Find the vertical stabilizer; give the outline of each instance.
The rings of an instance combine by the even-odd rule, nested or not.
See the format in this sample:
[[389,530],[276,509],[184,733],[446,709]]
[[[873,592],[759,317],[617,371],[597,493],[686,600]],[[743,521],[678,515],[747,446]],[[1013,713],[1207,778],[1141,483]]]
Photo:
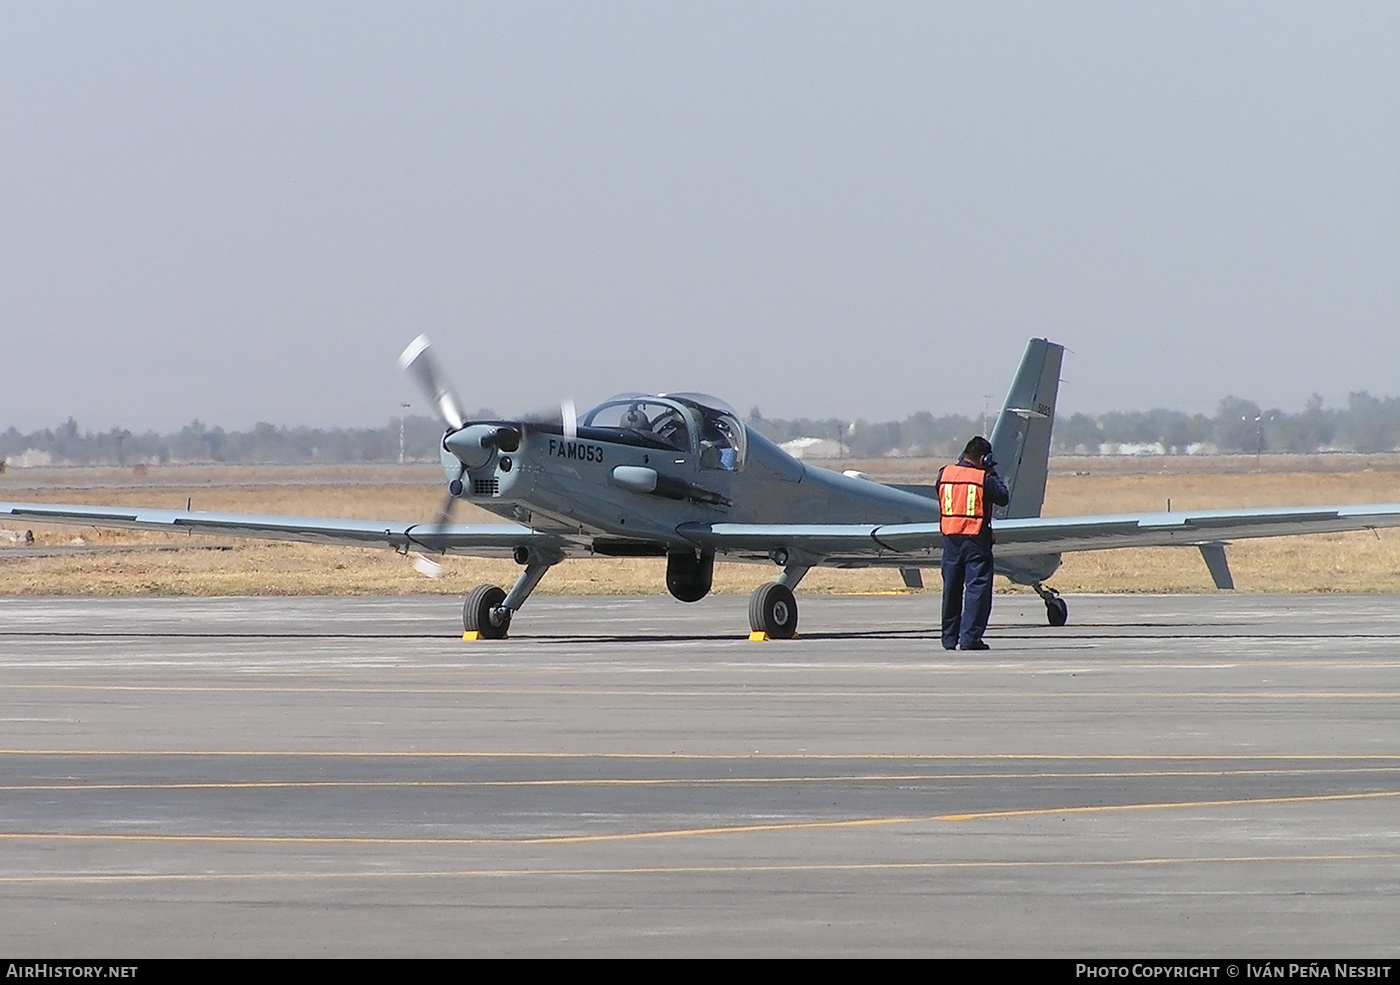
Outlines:
[[1030,339],[990,438],[998,465],[998,471],[1009,487],[1011,494],[1009,506],[995,510],[995,517],[1015,518],[1039,516],[1043,505],[1048,469],[1048,460],[1063,351],[1063,346],[1044,339]]

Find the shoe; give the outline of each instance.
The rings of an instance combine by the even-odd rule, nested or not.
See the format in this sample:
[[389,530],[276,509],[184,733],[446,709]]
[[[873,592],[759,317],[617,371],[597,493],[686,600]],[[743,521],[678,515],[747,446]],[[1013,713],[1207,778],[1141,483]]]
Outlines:
[[944,643],[943,648],[948,651],[953,651],[957,649],[957,644],[952,644]]
[[977,650],[979,651],[992,649],[989,645],[982,641],[978,640],[970,643],[962,644],[961,649],[965,651],[970,651]]

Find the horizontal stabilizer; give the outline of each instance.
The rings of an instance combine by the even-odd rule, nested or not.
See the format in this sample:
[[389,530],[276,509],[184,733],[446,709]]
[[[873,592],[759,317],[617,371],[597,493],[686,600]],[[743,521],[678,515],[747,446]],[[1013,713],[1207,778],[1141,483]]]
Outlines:
[[936,501],[938,497],[937,485],[905,484],[888,483],[886,485],[904,492],[925,497]]

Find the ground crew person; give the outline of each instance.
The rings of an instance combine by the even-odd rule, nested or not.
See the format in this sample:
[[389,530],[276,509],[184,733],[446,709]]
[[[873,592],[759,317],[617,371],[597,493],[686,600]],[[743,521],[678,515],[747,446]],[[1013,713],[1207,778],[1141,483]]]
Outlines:
[[981,639],[990,618],[993,574],[991,507],[1008,505],[1010,496],[1008,488],[996,472],[991,446],[985,437],[977,436],[968,442],[958,463],[944,467],[938,472],[937,487],[941,515],[943,599],[942,644],[945,649],[984,650],[991,648]]

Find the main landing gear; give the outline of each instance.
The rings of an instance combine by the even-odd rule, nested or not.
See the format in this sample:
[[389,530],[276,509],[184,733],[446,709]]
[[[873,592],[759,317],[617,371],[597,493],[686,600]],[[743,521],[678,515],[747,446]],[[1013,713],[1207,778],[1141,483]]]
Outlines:
[[507,637],[513,613],[521,607],[556,559],[534,558],[531,553],[522,548],[517,550],[516,560],[525,564],[525,568],[508,594],[496,585],[480,585],[466,597],[463,609],[464,639],[503,639]]
[[790,588],[778,582],[772,582],[759,586],[750,597],[749,616],[752,633],[772,639],[792,639],[796,634],[798,611],[794,594]]
[[[479,585],[466,598],[463,609],[464,639],[503,639],[507,637],[513,613],[522,606],[547,571],[559,558],[545,558],[521,548],[515,559],[526,566],[509,593],[494,585]],[[753,639],[792,639],[796,637],[798,609],[793,590],[807,572],[808,566],[788,565],[776,581],[761,585],[750,595],[749,620]],[[696,571],[678,570],[676,579],[668,579],[668,586],[679,599],[689,595],[703,596],[698,584],[712,571],[712,558],[701,557],[695,563]],[[1069,606],[1057,591],[1036,581],[1031,587],[1044,602],[1049,625],[1057,628],[1067,624]]]
[[810,568],[802,565],[788,565],[777,581],[764,584],[758,587],[750,597],[749,616],[752,634],[750,639],[795,639],[798,619],[798,609],[793,590]]
[[1067,623],[1068,609],[1067,604],[1056,590],[1043,585],[1039,582],[1034,582],[1032,587],[1046,605],[1048,624],[1054,627],[1062,627]]

